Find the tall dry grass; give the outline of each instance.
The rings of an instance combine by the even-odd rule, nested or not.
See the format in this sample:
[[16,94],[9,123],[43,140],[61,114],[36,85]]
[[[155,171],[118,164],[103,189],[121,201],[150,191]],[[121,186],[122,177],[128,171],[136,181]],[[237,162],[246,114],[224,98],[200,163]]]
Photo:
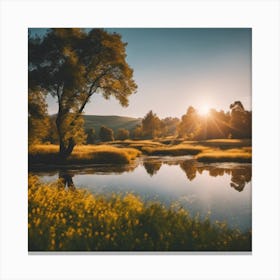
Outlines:
[[[72,164],[83,164],[90,163],[94,164],[105,163],[111,163],[126,164],[130,162],[140,155],[141,153],[139,150],[131,148],[120,148],[109,145],[81,145],[75,147],[72,153],[65,163]],[[58,153],[59,149],[58,145],[35,145],[29,149],[29,163],[40,163],[53,164],[60,163],[60,159]]]
[[243,147],[245,148],[237,149],[217,150],[218,149],[210,150],[206,151],[199,154],[196,157],[197,160],[203,162],[231,162],[250,163],[252,160],[252,151],[251,147]]

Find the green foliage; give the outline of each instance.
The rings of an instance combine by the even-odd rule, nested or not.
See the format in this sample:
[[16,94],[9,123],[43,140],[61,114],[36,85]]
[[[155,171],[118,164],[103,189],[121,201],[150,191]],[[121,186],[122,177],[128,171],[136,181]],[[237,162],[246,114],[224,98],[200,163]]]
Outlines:
[[243,233],[236,229],[229,229],[226,224],[221,222],[211,223],[208,218],[202,219],[198,216],[191,217],[187,211],[175,205],[168,209],[156,202],[146,204],[133,194],[119,195],[113,194],[109,196],[93,195],[81,189],[73,191],[65,189],[58,183],[47,185],[40,183],[37,178],[32,176],[29,180],[28,195],[28,245],[29,251],[251,251],[251,231]]
[[108,128],[104,126],[103,126],[100,128],[99,137],[102,142],[105,142],[114,141],[114,133],[112,129],[110,128]]
[[129,131],[123,128],[120,128],[117,133],[117,135],[116,139],[120,140],[124,140],[128,139],[130,134]]
[[79,28],[53,28],[42,38],[28,38],[28,50],[29,88],[38,88],[50,94],[57,99],[59,108],[56,121],[57,128],[59,139],[61,156],[66,157],[70,155],[75,145],[81,140],[80,127],[81,115],[86,105],[93,94],[98,93],[102,94],[105,99],[109,99],[110,96],[114,96],[122,106],[128,106],[128,98],[132,93],[136,91],[137,86],[133,79],[133,71],[126,62],[126,43],[123,43],[119,34],[115,33],[112,34],[102,29],[93,29],[88,32]]

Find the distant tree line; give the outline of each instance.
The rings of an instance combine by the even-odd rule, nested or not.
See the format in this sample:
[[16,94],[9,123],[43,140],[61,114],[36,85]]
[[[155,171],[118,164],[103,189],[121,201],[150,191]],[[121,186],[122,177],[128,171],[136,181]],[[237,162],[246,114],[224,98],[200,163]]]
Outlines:
[[[245,110],[240,101],[236,101],[228,107],[230,110],[226,112],[222,110],[218,111],[214,109],[210,110],[207,116],[200,115],[194,107],[190,106],[184,115],[180,119],[171,117],[160,119],[153,111],[149,111],[143,118],[141,123],[131,130],[120,128],[114,133],[113,129],[105,126],[101,126],[98,132],[93,128],[84,130],[84,120],[82,117],[76,120],[77,123],[69,133],[74,136],[77,144],[93,144],[99,142],[107,142],[116,140],[137,139],[152,139],[168,137],[174,137],[192,140],[214,139],[225,138],[235,138],[239,139],[252,137],[252,112]],[[47,106],[44,100],[44,96],[38,92],[33,92],[29,94],[29,113],[28,117],[29,127],[29,144],[46,142],[53,143],[59,143],[59,138],[55,123],[55,118],[47,115]],[[69,121],[71,121],[71,115],[69,115]]]
[[192,140],[214,139],[225,138],[235,138],[239,139],[252,137],[252,112],[245,110],[241,102],[236,100],[234,103],[230,105],[230,111],[226,112],[222,110],[218,111],[214,109],[210,110],[207,116],[201,116],[194,107],[190,106],[180,120],[176,118],[169,117],[161,120],[156,114],[151,111],[149,111],[143,119],[142,124],[137,126],[132,133],[132,138],[137,139],[151,139],[170,136]]

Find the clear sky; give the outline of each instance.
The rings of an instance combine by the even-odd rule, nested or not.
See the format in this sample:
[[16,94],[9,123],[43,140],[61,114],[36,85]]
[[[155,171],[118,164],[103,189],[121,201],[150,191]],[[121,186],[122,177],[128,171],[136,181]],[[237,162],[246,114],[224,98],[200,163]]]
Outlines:
[[[129,107],[124,108],[114,99],[104,100],[101,95],[94,95],[85,109],[85,114],[104,115],[114,115],[142,117],[151,109],[161,118],[171,116],[181,117],[191,105],[199,110],[210,107],[218,110],[222,109],[227,111],[230,104],[237,100],[241,101],[246,109],[251,110],[251,29],[247,28],[117,28],[110,28],[110,32],[116,32],[122,35],[123,41],[127,42],[127,61],[134,70],[134,77],[138,86],[137,93],[130,97]],[[49,113],[57,113],[57,105],[55,100],[48,97]],[[45,29],[33,29],[32,33],[44,34]]]

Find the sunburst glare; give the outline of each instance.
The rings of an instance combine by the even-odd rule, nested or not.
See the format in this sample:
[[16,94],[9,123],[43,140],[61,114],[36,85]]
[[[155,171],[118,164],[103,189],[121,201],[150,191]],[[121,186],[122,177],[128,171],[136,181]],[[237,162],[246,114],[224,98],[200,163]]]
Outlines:
[[210,106],[207,104],[202,104],[198,109],[198,113],[203,116],[207,116],[209,114],[210,110]]

